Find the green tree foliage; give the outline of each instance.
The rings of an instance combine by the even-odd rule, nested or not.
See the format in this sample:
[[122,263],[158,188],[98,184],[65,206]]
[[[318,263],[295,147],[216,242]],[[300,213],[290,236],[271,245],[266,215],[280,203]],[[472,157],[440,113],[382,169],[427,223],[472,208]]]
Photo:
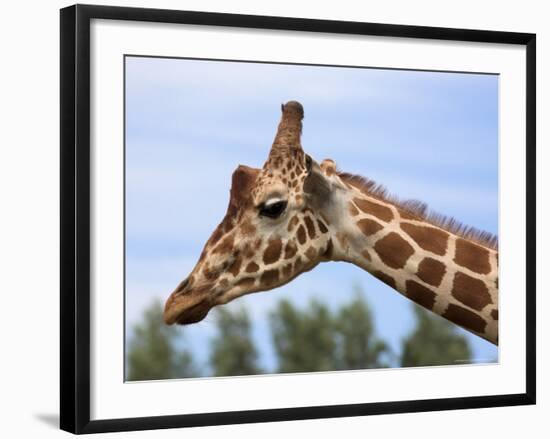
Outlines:
[[213,370],[214,376],[226,376],[249,375],[261,373],[260,369],[257,365],[258,354],[251,337],[251,325],[250,320],[245,308],[242,307],[233,312],[229,310],[231,308],[221,307],[217,309],[217,336],[212,340],[212,344],[210,358],[210,364]]
[[339,368],[344,370],[388,367],[388,365],[381,360],[381,356],[389,352],[389,348],[387,344],[376,337],[374,329],[374,324],[371,311],[359,288],[356,288],[356,294],[354,299],[348,304],[340,308],[336,322],[336,327],[339,338]]
[[305,310],[299,310],[286,300],[282,300],[270,317],[273,340],[278,359],[279,372],[298,372],[359,369],[388,366],[381,361],[381,356],[389,351],[387,345],[375,336],[372,316],[367,303],[362,296],[359,289],[355,297],[349,304],[343,306],[335,313],[331,313],[327,306],[313,299]]
[[401,360],[401,366],[426,366],[468,363],[471,357],[471,351],[466,338],[457,332],[456,327],[451,323],[439,316],[430,313],[417,305],[412,305],[416,320],[416,325],[412,332],[404,339]]
[[185,350],[177,350],[174,343],[179,336],[178,328],[164,324],[162,304],[158,301],[154,301],[144,312],[142,320],[133,327],[133,335],[128,347],[127,380],[149,380],[192,377],[197,375],[190,353]]
[[333,317],[326,306],[314,300],[310,302],[308,308],[303,311],[297,309],[287,300],[281,300],[276,309],[270,316],[270,321],[273,340],[278,359],[279,372],[302,372],[335,370],[337,366],[336,351],[336,335]]
[[[277,360],[277,372],[286,373],[360,369],[388,367],[388,359],[395,358],[386,343],[377,337],[371,310],[360,289],[356,287],[355,295],[351,301],[332,311],[326,304],[313,300],[304,308],[298,308],[287,300],[281,300],[269,316],[270,329]],[[165,325],[162,318],[162,305],[157,300],[146,309],[140,322],[134,326],[131,339],[128,344],[127,380],[148,380],[191,377],[199,376],[190,352],[182,348],[182,328]],[[400,358],[391,360],[392,365],[397,363],[403,366],[422,366],[445,365],[470,362],[471,351],[466,338],[460,334],[454,325],[414,304],[412,308],[416,322],[414,327],[402,342],[402,353]],[[258,363],[258,352],[253,342],[251,321],[245,308],[228,306],[216,308],[216,334],[209,347],[209,362],[214,376],[252,375],[262,373]]]

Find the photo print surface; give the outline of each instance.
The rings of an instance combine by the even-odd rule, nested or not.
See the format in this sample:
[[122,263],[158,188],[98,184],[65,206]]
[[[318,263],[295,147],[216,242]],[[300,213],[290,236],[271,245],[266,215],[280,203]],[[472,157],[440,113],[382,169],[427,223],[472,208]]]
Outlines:
[[429,366],[453,367],[498,362],[498,75],[192,59],[125,56],[125,377],[128,381]]

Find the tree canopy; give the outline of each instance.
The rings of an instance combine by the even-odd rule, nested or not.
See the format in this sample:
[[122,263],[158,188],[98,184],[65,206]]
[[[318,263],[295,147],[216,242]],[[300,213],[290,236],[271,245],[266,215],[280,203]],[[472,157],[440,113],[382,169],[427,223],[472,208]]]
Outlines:
[[352,301],[340,308],[336,321],[336,328],[339,340],[339,369],[347,370],[352,369],[364,369],[371,368],[388,367],[388,364],[382,360],[384,354],[388,354],[390,351],[387,343],[380,339],[376,336],[374,323],[371,311],[360,290],[356,288],[356,294]]
[[177,339],[181,336],[176,327],[165,325],[162,318],[163,310],[159,301],[155,301],[149,307],[145,309],[142,320],[133,327],[133,334],[128,347],[127,380],[153,380],[196,376],[197,374],[190,352],[185,349],[177,349],[175,345]]
[[261,373],[261,371],[257,364],[258,353],[251,336],[251,323],[246,309],[242,307],[232,312],[228,308],[220,307],[217,311],[217,318],[216,322],[217,330],[217,334],[211,343],[210,364],[213,370],[213,375],[221,376],[251,375]]
[[348,304],[344,304],[339,310],[333,312],[325,305],[313,299],[304,310],[297,309],[288,300],[282,300],[270,317],[273,341],[277,355],[279,372],[297,372],[360,369],[382,367],[388,366],[382,360],[382,356],[390,351],[387,344],[376,337],[372,315],[369,307],[360,290],[357,288],[355,296]]
[[413,312],[415,317],[416,323],[411,333],[404,339],[403,343],[401,359],[401,366],[428,366],[470,363],[471,359],[471,351],[466,339],[463,335],[459,334],[456,326],[439,316],[428,312],[420,306],[413,304]]
[[331,307],[318,300],[311,300],[305,307],[298,307],[287,299],[281,299],[269,314],[269,327],[276,364],[275,368],[261,367],[260,354],[253,336],[254,325],[245,307],[223,306],[215,309],[215,333],[205,348],[202,362],[198,362],[197,352],[192,352],[185,343],[185,327],[164,325],[162,316],[163,310],[160,302],[156,301],[146,308],[140,321],[134,326],[128,344],[126,376],[127,380],[149,380],[194,377],[202,375],[227,376],[252,375],[269,372],[285,373],[361,369],[403,366],[429,366],[467,363],[471,361],[471,351],[466,338],[454,325],[416,305],[412,306],[415,323],[411,331],[402,341],[400,355],[396,355],[385,341],[377,335],[372,311],[361,289],[357,287],[350,301],[337,307]]
[[335,323],[332,315],[326,306],[314,300],[310,302],[308,308],[304,310],[299,310],[287,300],[281,300],[275,310],[270,316],[270,320],[273,342],[277,356],[279,372],[325,371],[337,369]]

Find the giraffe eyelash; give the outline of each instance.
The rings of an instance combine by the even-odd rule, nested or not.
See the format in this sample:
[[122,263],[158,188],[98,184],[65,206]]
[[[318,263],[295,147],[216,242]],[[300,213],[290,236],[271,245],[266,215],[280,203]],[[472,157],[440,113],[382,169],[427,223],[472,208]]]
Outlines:
[[287,206],[287,201],[280,199],[271,199],[264,203],[259,206],[259,215],[267,217],[274,219],[278,218],[285,210]]
[[273,198],[269,199],[260,205],[259,207],[269,207],[274,204],[286,201],[281,198]]

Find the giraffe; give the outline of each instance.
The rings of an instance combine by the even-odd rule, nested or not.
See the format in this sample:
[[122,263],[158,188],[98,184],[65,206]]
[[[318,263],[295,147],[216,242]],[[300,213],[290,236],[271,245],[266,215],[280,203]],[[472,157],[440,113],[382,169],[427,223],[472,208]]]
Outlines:
[[291,101],[282,105],[282,116],[267,160],[261,169],[240,165],[233,171],[229,203],[225,217],[207,241],[196,265],[188,277],[179,284],[166,301],[164,315],[165,324],[190,324],[202,320],[212,307],[223,304],[246,294],[270,290],[292,281],[297,276],[312,269],[322,262],[341,261],[355,264],[416,303],[496,345],[498,341],[498,253],[496,236],[465,226],[453,219],[430,213],[425,204],[415,201],[402,201],[389,195],[383,187],[366,178],[338,171],[334,160],[326,159],[319,164],[303,151],[301,143],[303,108],[299,102]]

